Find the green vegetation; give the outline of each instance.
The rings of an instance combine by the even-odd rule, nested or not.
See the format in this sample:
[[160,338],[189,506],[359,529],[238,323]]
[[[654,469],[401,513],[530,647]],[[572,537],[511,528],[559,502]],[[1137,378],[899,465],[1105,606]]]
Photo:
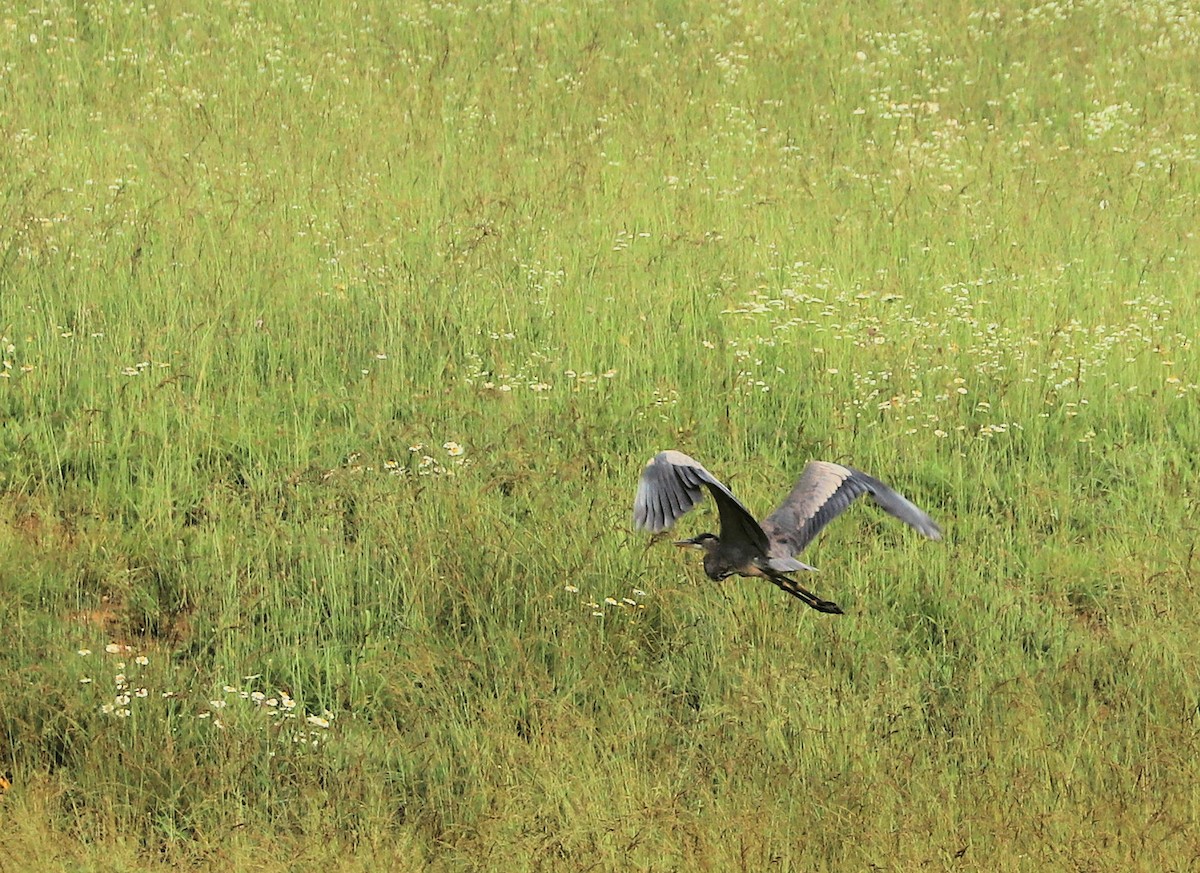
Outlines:
[[[1092,2],[972,4],[804,3],[137,3],[49,1],[0,13],[0,598],[7,680],[0,689],[0,866],[51,870],[230,869],[1187,870],[1200,859],[1200,568],[1196,560],[1199,447],[1200,10],[1190,3]],[[668,446],[691,452],[764,515],[811,457],[850,462],[894,484],[943,523],[947,541],[930,544],[868,507],[854,508],[804,556],[823,571],[806,581],[850,614],[822,617],[764,583],[709,584],[694,559],[628,530],[639,466]],[[680,524],[689,534],[713,527],[711,504]]]

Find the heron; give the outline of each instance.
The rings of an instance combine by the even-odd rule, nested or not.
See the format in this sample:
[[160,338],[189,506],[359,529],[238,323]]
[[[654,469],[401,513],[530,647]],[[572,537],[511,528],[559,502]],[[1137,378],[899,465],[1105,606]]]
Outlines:
[[702,500],[705,488],[712,495],[719,512],[719,536],[708,532],[673,544],[703,551],[703,569],[710,580],[721,581],[733,575],[766,579],[821,613],[843,614],[837,603],[818,598],[787,574],[817,569],[795,558],[829,522],[845,511],[856,498],[867,493],[877,505],[931,540],[941,540],[941,530],[929,515],[880,480],[854,468],[826,461],[810,461],[784,501],[760,524],[732,492],[697,461],[680,451],[662,451],[647,463],[640,476],[633,512],[634,528],[656,534],[663,532]]

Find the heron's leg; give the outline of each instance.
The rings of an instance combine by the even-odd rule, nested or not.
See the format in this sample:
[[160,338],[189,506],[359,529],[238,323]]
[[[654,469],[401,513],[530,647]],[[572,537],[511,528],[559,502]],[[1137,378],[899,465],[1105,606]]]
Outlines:
[[772,573],[768,577],[773,583],[783,590],[799,599],[812,608],[824,613],[833,614],[844,614],[842,609],[834,602],[820,599],[786,575]]

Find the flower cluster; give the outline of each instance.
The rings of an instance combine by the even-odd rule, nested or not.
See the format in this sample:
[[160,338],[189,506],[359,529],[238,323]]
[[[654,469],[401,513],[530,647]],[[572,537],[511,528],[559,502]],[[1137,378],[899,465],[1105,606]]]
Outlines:
[[154,366],[161,368],[167,368],[171,365],[165,362],[158,362],[156,365],[149,361],[144,360],[132,366],[127,366],[121,369],[121,375],[133,377],[141,375],[145,371]]
[[[580,392],[597,390],[604,381],[614,379],[618,373],[614,367],[599,372],[570,369],[559,370],[553,362],[557,352],[535,350],[529,353],[524,363],[514,367],[486,364],[484,354],[473,352],[467,353],[465,383],[484,392],[504,394],[525,390],[538,394],[556,391]],[[515,340],[515,333],[493,333],[487,336],[494,342],[507,344]],[[510,350],[505,349],[493,356],[502,359],[511,357]]]
[[[601,601],[581,597],[580,599],[584,607],[588,609],[593,617],[604,617],[607,609],[615,609],[635,612],[646,609],[643,599],[647,596],[647,592],[639,588],[633,588],[630,593],[633,596],[626,596],[619,599],[612,596],[607,596]],[[580,588],[573,584],[564,585],[564,591],[568,594],[580,596]]]
[[408,457],[403,460],[388,458],[380,464],[365,463],[361,452],[351,452],[341,466],[326,471],[322,477],[326,479],[348,474],[356,476],[376,474],[381,467],[383,472],[392,476],[453,476],[472,464],[463,445],[453,440],[447,440],[442,444],[441,451],[418,442],[408,447]]
[[[324,732],[331,728],[335,714],[326,708],[318,712],[306,710],[287,690],[280,688],[269,691],[254,684],[261,674],[243,676],[241,686],[226,684],[222,687],[223,696],[205,700],[194,717],[198,720],[208,721],[216,728],[225,729],[231,702],[247,706],[251,710],[265,715],[267,725],[294,725],[291,735],[293,742],[314,746],[318,745]],[[104,655],[112,657],[106,666],[113,671],[111,683],[97,683],[91,675],[83,675],[78,680],[81,687],[106,687],[103,702],[98,705],[100,714],[117,719],[129,719],[136,716],[140,708],[152,707],[154,701],[186,699],[188,694],[168,688],[151,695],[150,657],[138,653],[129,645],[112,642],[105,646]],[[76,651],[80,658],[93,659],[93,651],[85,647]]]
[[0,378],[12,378],[13,372],[28,373],[35,369],[31,364],[15,364],[17,349],[17,345],[6,336],[0,336],[0,353],[2,357],[0,361]]
[[[1086,321],[1076,317],[1045,325],[1036,310],[1027,313],[997,304],[1012,296],[1033,300],[1055,295],[1062,274],[1055,272],[1035,277],[986,273],[977,279],[950,283],[931,291],[931,299],[918,305],[891,290],[858,281],[844,286],[827,270],[798,261],[769,276],[741,302],[724,310],[732,331],[723,351],[737,368],[736,388],[744,392],[767,392],[801,361],[809,380],[827,384],[832,397],[840,398],[840,417],[908,436],[925,431],[940,439],[956,433],[980,440],[992,440],[1030,427],[1037,420],[1013,421],[1005,409],[1024,407],[1031,394],[1046,405],[1041,418],[1051,418],[1055,411],[1070,418],[1084,413],[1100,399],[1115,403],[1128,396],[1177,400],[1194,396],[1200,388],[1187,367],[1196,347],[1178,303],[1149,293]],[[1098,283],[1117,284],[1112,273],[1095,277]],[[1011,404],[1005,394],[1018,395]]]
[[415,464],[404,465],[394,460],[387,460],[384,465],[387,470],[395,475],[442,476],[454,476],[457,471],[470,465],[472,460],[467,457],[465,448],[458,442],[451,440],[444,442],[441,447],[446,456],[431,454],[432,449],[418,443],[409,446],[410,457],[415,460]]

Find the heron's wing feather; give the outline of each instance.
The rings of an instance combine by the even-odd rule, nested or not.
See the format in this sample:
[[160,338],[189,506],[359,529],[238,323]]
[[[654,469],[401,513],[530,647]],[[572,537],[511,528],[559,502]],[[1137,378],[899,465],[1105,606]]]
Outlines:
[[868,491],[875,503],[887,512],[905,523],[929,539],[937,541],[942,539],[942,531],[929,515],[903,496],[882,482],[860,471],[854,470],[854,476],[866,484]]
[[668,456],[679,453],[663,452],[653,458],[643,470],[639,481],[634,503],[633,523],[635,528],[657,533],[670,528],[678,518],[694,507],[704,497],[701,482],[689,467],[672,463]]
[[655,456],[642,471],[634,503],[633,522],[635,528],[657,533],[669,528],[684,514],[695,506],[703,497],[703,489],[707,488],[717,503],[721,526],[720,537],[723,542],[742,542],[752,544],[765,554],[768,547],[767,536],[752,515],[727,487],[691,457],[676,451],[664,451]]
[[827,524],[847,509],[856,498],[868,493],[880,507],[931,539],[940,539],[941,531],[927,514],[882,482],[860,471],[829,462],[814,461],[809,463],[793,489],[777,509],[761,524],[770,541],[770,555],[774,558],[789,558],[801,552]]

